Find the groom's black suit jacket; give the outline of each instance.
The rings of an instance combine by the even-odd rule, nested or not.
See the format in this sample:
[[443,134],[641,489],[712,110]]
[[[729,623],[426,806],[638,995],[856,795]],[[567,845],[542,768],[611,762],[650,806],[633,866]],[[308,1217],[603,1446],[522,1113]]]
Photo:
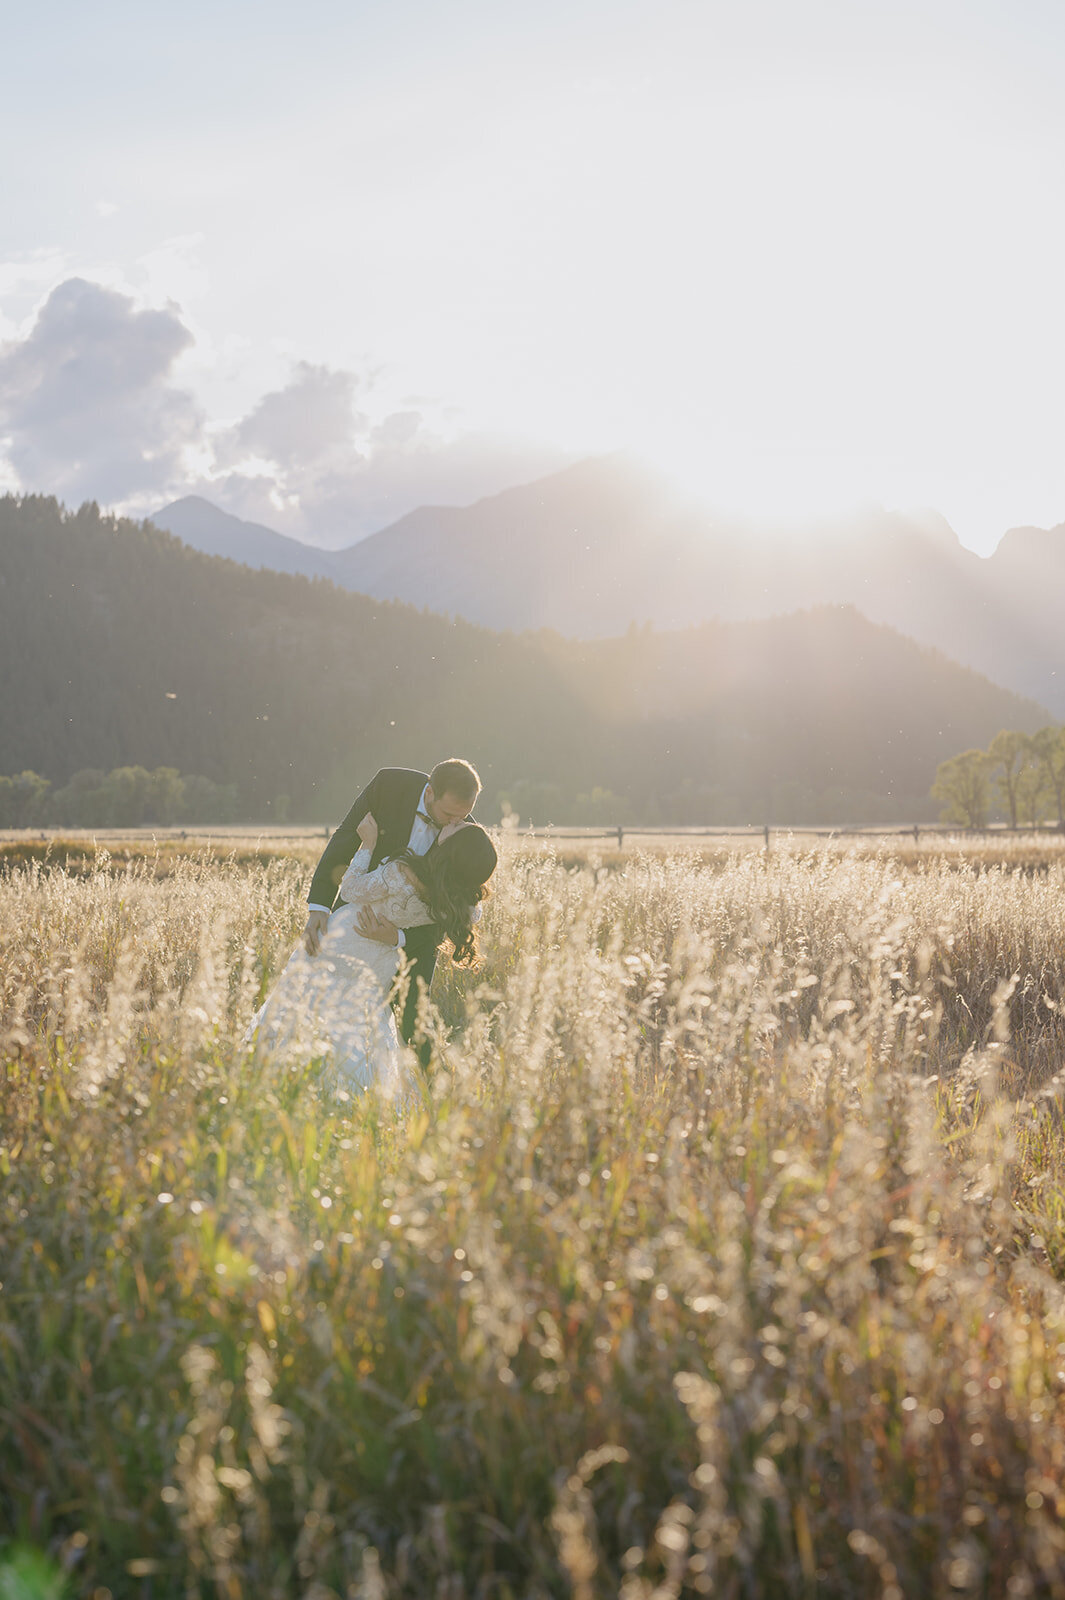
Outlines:
[[[337,887],[360,844],[357,825],[371,812],[379,827],[378,839],[371,856],[370,871],[377,867],[383,859],[402,854],[407,847],[421,797],[428,780],[427,774],[406,769],[381,768],[355,801],[330,839],[315,870],[308,897],[309,903],[332,907],[341,902]],[[406,954],[413,967],[399,1025],[401,1036],[410,1043],[415,1026],[420,983],[430,987],[442,931],[435,923],[403,931]]]

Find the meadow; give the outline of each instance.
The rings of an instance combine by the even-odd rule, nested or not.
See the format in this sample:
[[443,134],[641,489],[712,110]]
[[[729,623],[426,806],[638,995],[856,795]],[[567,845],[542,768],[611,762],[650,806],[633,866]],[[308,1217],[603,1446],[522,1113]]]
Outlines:
[[622,1600],[1065,1596],[1065,850],[852,848],[559,850],[507,841],[483,927],[480,971],[438,970],[429,1091],[404,1112],[331,1094],[318,1064],[264,1060],[240,1041],[247,1021],[298,934],[314,840],[283,854],[251,849],[8,859],[0,879],[0,1586],[103,1600],[391,1600],[396,1597]]

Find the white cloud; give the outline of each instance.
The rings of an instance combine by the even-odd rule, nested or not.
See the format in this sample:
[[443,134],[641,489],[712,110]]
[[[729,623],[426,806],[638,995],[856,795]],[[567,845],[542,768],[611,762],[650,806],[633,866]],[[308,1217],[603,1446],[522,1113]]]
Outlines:
[[373,419],[359,399],[365,386],[354,373],[298,361],[286,385],[265,395],[242,420],[215,436],[215,468],[198,483],[195,490],[238,515],[333,548],[348,544],[425,502],[465,503],[553,469],[566,459],[557,449],[536,447],[484,434],[441,435],[428,421],[420,404]]
[[9,461],[23,486],[74,500],[89,497],[112,503],[138,493],[166,491],[184,473],[183,452],[198,440],[203,417],[192,397],[169,382],[171,367],[192,338],[175,309],[139,309],[129,295],[82,279],[70,278],[50,292],[27,335],[0,346],[0,430],[7,436]]
[[425,401],[373,416],[367,403],[373,383],[341,368],[294,362],[287,382],[262,396],[237,422],[211,426],[195,397],[175,381],[175,367],[187,373],[195,339],[180,308],[144,309],[126,290],[71,276],[52,289],[22,332],[0,346],[0,437],[6,444],[6,461],[0,459],[0,485],[54,494],[74,504],[87,497],[135,514],[148,514],[182,493],[197,492],[241,516],[333,548],[353,541],[426,502],[463,504],[550,470],[564,461],[563,453],[492,436],[441,431],[427,420]]
[[364,433],[368,425],[365,417],[355,411],[356,378],[350,373],[298,362],[287,385],[264,396],[220,444],[220,454],[255,455],[275,462],[280,472],[313,473],[316,469],[353,470],[361,459],[355,447],[355,433]]

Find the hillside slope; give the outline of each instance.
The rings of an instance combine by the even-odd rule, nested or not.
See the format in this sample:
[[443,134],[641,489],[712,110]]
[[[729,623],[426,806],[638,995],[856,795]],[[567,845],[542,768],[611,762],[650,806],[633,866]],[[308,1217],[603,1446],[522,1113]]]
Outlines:
[[376,765],[423,763],[456,751],[472,758],[485,776],[488,814],[501,795],[525,796],[522,814],[540,821],[573,819],[626,804],[635,816],[666,821],[839,821],[935,814],[926,794],[938,761],[1009,726],[1032,728],[1048,720],[1046,712],[847,608],[824,608],[757,623],[716,623],[673,633],[633,628],[617,639],[577,643],[548,632],[515,636],[349,593],[323,581],[263,572],[199,554],[149,525],[104,518],[93,505],[67,515],[53,500],[5,498],[0,510],[0,773],[31,768],[60,783],[79,768],[166,764],[239,785],[246,815],[262,815],[272,796],[290,795],[295,815],[335,818]]
[[[582,463],[466,507],[423,507],[348,549],[324,554],[286,539],[283,558],[306,572],[325,571],[352,589],[382,598],[397,598],[495,628],[551,627],[578,639],[622,633],[632,621],[674,630],[709,620],[751,620],[818,605],[849,605],[1065,715],[1065,527],[1012,529],[986,560],[965,548],[942,517],[872,510],[795,529],[723,518],[678,498],[662,480],[617,457]],[[277,565],[263,531],[209,507],[195,518],[159,513],[163,523],[199,548],[222,550],[254,564]]]
[[249,566],[311,577],[321,576],[340,581],[340,575],[325,552],[257,523],[249,522],[225,512],[201,496],[191,495],[169,504],[153,519],[156,525],[202,553],[222,556]]

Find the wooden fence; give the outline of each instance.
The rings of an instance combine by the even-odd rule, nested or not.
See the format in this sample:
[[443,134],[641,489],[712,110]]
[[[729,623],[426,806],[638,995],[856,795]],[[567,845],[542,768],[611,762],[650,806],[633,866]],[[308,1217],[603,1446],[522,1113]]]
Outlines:
[[[612,841],[619,849],[636,840],[671,839],[679,841],[709,839],[758,840],[768,850],[773,836],[784,838],[821,838],[839,840],[866,838],[906,838],[918,846],[922,839],[953,837],[970,841],[1029,837],[1056,838],[1065,843],[1065,832],[1055,824],[1013,829],[1002,823],[982,829],[967,829],[956,824],[922,823],[910,825],[854,826],[809,826],[774,824],[726,826],[643,825],[631,824],[572,826],[520,826],[503,830],[517,840]],[[80,828],[55,826],[0,829],[0,841],[48,843],[71,839],[134,842],[157,840],[259,839],[263,841],[305,843],[316,838],[329,839],[336,825],[227,824],[214,826],[182,827]]]
[[955,824],[925,823],[912,825],[854,826],[849,825],[825,826],[754,825],[729,827],[645,826],[627,824],[565,828],[531,826],[515,829],[515,837],[524,838],[592,841],[599,839],[615,841],[618,849],[624,848],[625,839],[665,837],[673,839],[762,839],[765,850],[770,850],[772,836],[824,838],[843,840],[854,838],[909,838],[918,847],[922,837],[962,837],[968,840],[1032,836],[1065,838],[1057,824],[1013,829],[1002,823],[980,829],[965,828]]

